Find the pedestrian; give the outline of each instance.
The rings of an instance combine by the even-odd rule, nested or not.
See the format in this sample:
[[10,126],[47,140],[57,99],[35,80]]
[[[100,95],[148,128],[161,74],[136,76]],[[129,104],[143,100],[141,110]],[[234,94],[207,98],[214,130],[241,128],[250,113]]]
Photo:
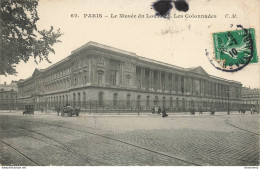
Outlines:
[[156,113],[155,112],[154,106],[152,109],[152,114]]
[[254,112],[254,107],[252,106],[250,110],[252,115]]
[[166,112],[167,109],[163,109],[162,112],[162,116],[163,118],[168,116]]
[[158,114],[162,113],[161,112],[161,108],[159,106],[158,110]]
[[195,115],[195,108],[193,107],[191,108],[190,109],[190,113],[191,115]]
[[202,113],[203,111],[201,107],[200,106],[199,109],[199,114],[204,114]]
[[215,114],[215,110],[213,106],[210,113],[210,115],[214,115]]

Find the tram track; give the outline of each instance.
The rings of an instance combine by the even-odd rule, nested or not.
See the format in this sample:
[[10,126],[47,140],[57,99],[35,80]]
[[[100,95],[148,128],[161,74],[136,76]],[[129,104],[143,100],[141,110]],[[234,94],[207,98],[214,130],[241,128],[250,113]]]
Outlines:
[[[83,157],[78,153],[69,147],[65,144],[51,137],[44,134],[38,132],[34,130],[29,129],[19,126],[8,124],[6,124],[6,125],[18,128],[34,133],[46,138],[55,142],[63,146],[63,147],[55,145],[56,144],[51,144],[54,146],[62,149],[71,153],[72,153],[78,157],[86,163],[86,164],[91,165],[92,165],[87,159]],[[40,139],[40,140],[44,142],[44,141]],[[35,137],[34,139],[36,139]]]
[[[137,145],[120,140],[106,136],[92,132],[82,130],[68,127],[65,126],[52,124],[39,121],[20,120],[19,120],[20,121],[35,123],[38,123],[50,126],[52,126],[56,127],[70,130],[80,132],[86,134],[88,134],[96,136],[110,140],[123,144],[140,149],[153,153],[159,155],[173,159],[183,162],[189,165],[197,166],[201,166],[204,164],[199,164],[195,162],[190,161],[173,156],[165,153],[154,150],[149,149],[142,146]],[[14,126],[17,127],[22,128],[32,132],[36,133],[40,135],[44,135],[45,136],[62,144],[64,144],[63,143],[50,137],[33,130],[24,128],[25,127]],[[16,121],[17,120],[11,119],[12,120]],[[10,125],[13,126],[15,125]],[[65,146],[67,147],[66,144]],[[8,119],[10,119],[9,117]],[[7,125],[9,125],[8,123]],[[87,126],[86,128],[88,128]]]
[[[62,125],[57,124],[53,124],[40,121],[21,120],[18,121],[20,121],[32,123],[37,123],[44,124],[44,125],[56,127],[69,130],[80,132],[85,134],[89,134],[93,135],[107,139],[117,142],[127,145],[153,153],[160,155],[177,160],[178,160],[190,165],[199,165],[197,166],[203,165],[196,162],[193,162],[189,160],[179,158],[165,153],[154,150],[152,150],[148,148],[134,144],[124,141],[114,138],[109,137],[104,135],[93,132],[73,128]],[[234,125],[229,122],[228,119],[225,119],[225,123],[228,124],[228,125],[239,129],[252,134],[259,135],[259,134],[244,129]],[[232,155],[230,158],[235,159],[241,161],[252,163],[252,162],[254,163],[256,161],[251,161],[239,158],[237,158]],[[209,146],[210,149],[209,149],[207,153],[210,153],[217,152],[217,150],[215,147]],[[95,129],[92,127],[86,127],[88,126],[84,127],[86,128]],[[189,146],[195,147],[197,146],[192,144]],[[16,121],[16,119],[9,119],[12,120]],[[210,141],[213,141],[214,143],[214,139]],[[228,151],[228,149],[225,150]],[[97,129],[100,130],[102,129]]]
[[1,140],[0,141],[1,143],[7,146],[19,154],[24,158],[28,160],[36,166],[42,166],[36,162],[26,155],[10,144],[5,142]]
[[[25,136],[28,137],[38,141],[47,144],[45,145],[50,145],[57,148],[61,149],[67,152],[73,153],[74,154],[74,152],[73,152],[70,150],[69,150],[65,147],[66,148],[62,147],[64,145],[58,146],[57,144],[49,143],[46,141],[40,138],[35,137],[28,135]],[[15,130],[11,130],[9,129],[7,130],[8,129],[3,129],[3,131],[9,131],[9,132],[11,131],[13,133],[20,133]],[[24,128],[17,127],[19,126],[9,125],[10,126],[17,128],[18,128],[24,131],[24,130],[30,132],[32,131],[25,130]],[[34,133],[36,134],[40,135],[38,133]],[[43,137],[41,134],[40,137]],[[48,137],[47,139],[49,139]]]
[[229,122],[229,119],[226,119],[225,122],[226,124],[233,127],[238,129],[252,134],[257,135],[259,136],[260,134],[258,133],[256,133],[246,129],[244,129]]

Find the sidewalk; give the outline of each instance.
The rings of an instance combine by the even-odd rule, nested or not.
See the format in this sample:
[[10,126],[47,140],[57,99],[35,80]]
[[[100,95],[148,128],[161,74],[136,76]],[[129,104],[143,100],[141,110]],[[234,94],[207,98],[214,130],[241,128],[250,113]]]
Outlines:
[[[136,112],[118,112],[110,113],[112,112],[107,113],[103,113],[87,112],[80,112],[80,116],[162,116],[162,114],[153,114],[150,112],[140,112],[139,114]],[[190,112],[168,112],[166,113],[170,116],[227,116],[227,112],[225,111],[223,112],[215,112],[215,115],[210,115],[210,112],[203,112],[203,114],[199,114],[199,112],[195,112],[195,115],[191,115]],[[49,115],[54,114],[52,115],[57,115],[57,112],[55,111],[49,110],[46,112],[47,111],[40,112],[42,111],[35,111],[35,115]],[[1,110],[0,113],[13,114],[22,114],[23,111],[21,110],[15,111],[17,110],[12,110],[11,112],[8,110]],[[248,110],[245,114],[241,114],[237,111],[232,111],[231,110],[230,115],[251,115],[249,111]]]

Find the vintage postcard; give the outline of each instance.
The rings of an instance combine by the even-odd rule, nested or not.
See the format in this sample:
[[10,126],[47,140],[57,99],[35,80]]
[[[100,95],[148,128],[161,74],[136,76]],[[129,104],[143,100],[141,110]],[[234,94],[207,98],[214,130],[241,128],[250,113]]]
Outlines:
[[260,44],[260,0],[254,0],[119,0],[1,0],[0,15],[1,44],[0,51],[0,165],[4,169],[11,168],[15,166],[23,168],[35,166],[209,166],[242,166],[246,168],[259,167],[259,130],[260,66],[259,60]]

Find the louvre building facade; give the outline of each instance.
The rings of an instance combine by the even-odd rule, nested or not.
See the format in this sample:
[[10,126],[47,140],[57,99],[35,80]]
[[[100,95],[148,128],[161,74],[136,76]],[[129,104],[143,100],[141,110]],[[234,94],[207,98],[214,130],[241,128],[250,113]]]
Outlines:
[[33,75],[27,79],[18,83],[18,102],[21,104],[35,104],[36,108],[41,109],[53,109],[68,104],[80,107],[82,111],[88,111],[125,110],[130,111],[139,109],[150,111],[153,106],[159,106],[167,108],[173,111],[189,111],[190,108],[197,108],[202,107],[205,111],[213,108],[219,111],[225,111],[229,105],[230,110],[237,110],[241,102],[241,92],[242,84],[239,82],[228,80],[209,75],[202,67],[189,68],[187,69],[160,62],[139,56],[134,53],[129,52],[103,45],[94,42],[90,42],[73,51],[69,56],[55,64],[45,69],[35,69]]

